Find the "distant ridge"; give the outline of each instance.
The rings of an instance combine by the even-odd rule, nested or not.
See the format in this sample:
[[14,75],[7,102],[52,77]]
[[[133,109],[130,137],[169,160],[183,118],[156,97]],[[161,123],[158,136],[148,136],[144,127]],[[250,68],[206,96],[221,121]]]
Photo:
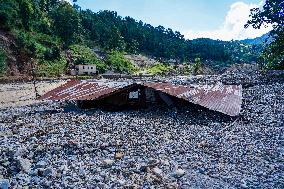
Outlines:
[[272,39],[271,38],[269,35],[269,33],[267,33],[259,37],[252,39],[250,39],[240,40],[240,42],[253,45],[257,45],[262,44],[268,42],[268,43],[271,42]]

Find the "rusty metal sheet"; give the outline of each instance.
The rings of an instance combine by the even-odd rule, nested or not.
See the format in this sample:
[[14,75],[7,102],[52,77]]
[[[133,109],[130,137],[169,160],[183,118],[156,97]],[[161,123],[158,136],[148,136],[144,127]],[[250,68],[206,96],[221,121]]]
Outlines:
[[39,98],[39,100],[92,100],[97,99],[115,92],[133,84],[132,82],[113,82],[95,81],[83,80],[85,81],[72,80],[61,86],[51,91]]
[[200,105],[207,108],[211,110],[217,111],[231,116],[236,116],[240,114],[242,102],[242,85],[224,85],[220,83],[213,85],[175,85],[171,83],[145,83],[144,85],[151,88],[164,92],[168,94],[188,101],[195,104]]
[[41,97],[40,100],[92,100],[104,97],[124,89],[133,85],[140,85],[151,88],[155,90],[163,92],[175,97],[183,99],[190,102],[207,108],[211,110],[217,111],[231,116],[238,116],[241,110],[242,98],[242,87],[235,85],[223,85],[219,83],[215,85],[177,85],[170,83],[156,82],[134,83],[129,81],[121,82],[94,80],[89,80],[81,81],[73,80],[49,92]]

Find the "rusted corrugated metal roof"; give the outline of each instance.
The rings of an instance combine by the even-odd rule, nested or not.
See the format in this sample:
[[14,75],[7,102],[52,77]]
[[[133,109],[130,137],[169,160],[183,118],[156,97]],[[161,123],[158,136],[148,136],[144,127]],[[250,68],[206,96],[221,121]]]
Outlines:
[[109,82],[97,81],[93,81],[83,80],[85,81],[72,80],[61,86],[47,93],[39,98],[39,100],[94,100],[113,93],[119,90],[129,86],[133,84],[132,82]]
[[168,94],[188,101],[192,103],[200,105],[205,107],[211,110],[217,111],[232,116],[238,116],[241,110],[242,98],[242,87],[235,85],[224,85],[220,84],[199,86],[200,85],[175,85],[171,83],[151,82],[138,83],[128,82],[100,81],[80,81],[74,80],[67,83],[51,91],[44,95],[39,99],[44,100],[92,100],[104,97],[124,89],[133,85],[142,85]]
[[217,111],[232,116],[238,116],[241,110],[242,98],[242,86],[232,85],[223,85],[219,83],[215,85],[174,85],[171,83],[145,83],[145,86],[161,91],[173,96],[189,101],[189,102],[203,106],[211,110]]

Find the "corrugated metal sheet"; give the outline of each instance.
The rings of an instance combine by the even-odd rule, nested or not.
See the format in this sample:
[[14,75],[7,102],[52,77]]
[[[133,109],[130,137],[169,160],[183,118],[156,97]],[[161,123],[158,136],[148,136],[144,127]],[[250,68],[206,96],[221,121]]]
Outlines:
[[104,97],[124,89],[133,85],[142,85],[168,94],[188,101],[192,103],[200,105],[205,107],[211,110],[217,111],[232,116],[238,116],[241,110],[242,98],[242,87],[235,85],[222,85],[221,83],[214,85],[206,85],[202,86],[196,85],[175,85],[171,83],[151,82],[140,83],[126,82],[100,81],[78,81],[74,80],[66,83],[66,84],[49,92],[41,97],[40,100],[92,100]]
[[100,98],[113,93],[120,90],[133,84],[133,82],[109,82],[97,81],[93,81],[83,80],[85,81],[72,80],[40,97],[39,100],[92,100]]
[[205,85],[201,86],[197,85],[174,85],[171,83],[145,83],[145,86],[161,91],[173,96],[189,101],[189,102],[203,106],[209,109],[227,114],[231,116],[238,116],[241,110],[242,98],[242,86],[232,85],[223,85],[219,83],[215,85]]

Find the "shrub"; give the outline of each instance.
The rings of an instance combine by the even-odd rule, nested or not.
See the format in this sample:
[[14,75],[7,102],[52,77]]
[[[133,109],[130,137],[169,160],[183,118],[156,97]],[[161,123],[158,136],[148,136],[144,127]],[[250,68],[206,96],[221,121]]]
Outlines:
[[195,58],[195,62],[192,66],[192,74],[195,75],[203,73],[202,72],[202,66],[201,59],[199,58]]
[[44,60],[40,60],[37,70],[37,74],[40,76],[49,77],[59,77],[65,74],[66,70],[67,61],[66,60],[63,55],[60,58],[52,61]]
[[112,51],[108,54],[107,63],[110,67],[116,71],[120,72],[121,73],[133,73],[138,70],[137,69],[129,60],[124,57],[124,53],[117,51]]
[[59,46],[60,42],[58,39],[45,34],[26,32],[22,30],[14,30],[14,33],[16,37],[19,47],[24,50],[27,54],[35,58],[36,58],[40,59],[45,58],[48,60],[52,60],[56,59],[60,57],[60,50]]
[[147,69],[147,73],[153,75],[165,75],[165,74],[173,69],[173,67],[171,66],[166,65],[162,64],[159,63],[159,64],[154,65]]
[[60,58],[60,49],[58,47],[55,47],[51,48],[46,49],[45,53],[44,51],[44,59],[49,60],[55,60],[59,58]]

